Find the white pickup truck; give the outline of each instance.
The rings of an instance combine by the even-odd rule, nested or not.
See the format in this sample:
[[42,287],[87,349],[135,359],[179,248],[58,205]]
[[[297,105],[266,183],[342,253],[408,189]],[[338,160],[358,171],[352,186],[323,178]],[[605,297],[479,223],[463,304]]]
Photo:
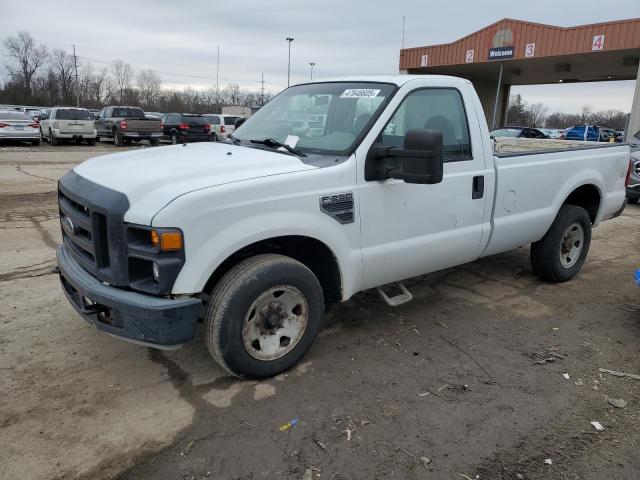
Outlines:
[[[629,173],[630,153],[628,145],[593,145],[572,150],[494,155],[481,103],[469,81],[452,77],[401,75],[344,79],[303,84],[288,88],[250,118],[224,143],[202,143],[123,152],[90,159],[66,174],[59,182],[59,204],[63,243],[56,252],[63,289],[75,309],[100,330],[131,341],[160,348],[174,348],[194,338],[198,321],[204,319],[204,335],[211,354],[229,373],[250,379],[276,375],[297,363],[313,343],[328,305],[348,300],[353,294],[530,244],[533,271],[546,282],[562,282],[575,277],[586,259],[593,227],[621,213],[625,205],[625,183]],[[389,289],[379,291],[386,302],[395,306],[411,299],[410,293],[399,283],[400,295],[389,297]],[[300,132],[300,119],[325,115],[324,128]]]

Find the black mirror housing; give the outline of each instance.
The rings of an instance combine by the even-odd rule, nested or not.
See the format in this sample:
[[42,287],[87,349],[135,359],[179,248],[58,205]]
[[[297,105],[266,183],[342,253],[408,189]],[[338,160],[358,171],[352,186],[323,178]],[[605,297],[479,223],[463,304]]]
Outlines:
[[246,118],[242,117],[240,117],[235,121],[234,126],[235,129],[239,128],[246,120]]
[[[389,178],[400,179],[407,183],[424,184],[434,184],[442,182],[443,176],[443,145],[442,132],[438,130],[418,129],[411,129],[405,133],[403,148],[374,146],[377,165],[375,179],[384,180]],[[365,172],[365,179],[374,180]]]

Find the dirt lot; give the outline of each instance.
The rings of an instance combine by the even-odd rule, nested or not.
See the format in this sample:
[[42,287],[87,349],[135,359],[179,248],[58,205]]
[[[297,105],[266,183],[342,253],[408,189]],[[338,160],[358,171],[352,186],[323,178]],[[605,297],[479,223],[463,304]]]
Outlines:
[[[318,341],[303,363],[287,374],[262,383],[229,379],[211,360],[202,341],[196,341],[173,353],[161,352],[118,341],[87,326],[68,305],[51,270],[59,237],[55,191],[57,178],[84,158],[114,150],[110,145],[53,147],[0,147],[0,292],[0,479],[103,478],[144,479],[516,479],[640,479],[640,380],[599,372],[599,368],[640,374],[640,291],[633,285],[632,272],[639,264],[640,206],[629,206],[624,215],[597,228],[585,268],[574,281],[561,285],[543,284],[531,274],[528,247],[407,282],[416,300],[395,310],[384,305],[373,292],[365,292],[331,311]],[[283,432],[278,427],[295,418],[298,424]],[[624,399],[625,408],[614,408],[612,399]],[[599,421],[605,429],[597,432],[591,421]]]

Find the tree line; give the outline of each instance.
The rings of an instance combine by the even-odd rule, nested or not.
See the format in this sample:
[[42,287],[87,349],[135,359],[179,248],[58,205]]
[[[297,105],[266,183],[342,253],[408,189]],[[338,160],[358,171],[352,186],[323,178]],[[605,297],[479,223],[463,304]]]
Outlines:
[[587,105],[582,106],[580,113],[575,114],[560,112],[549,113],[549,108],[542,103],[529,103],[523,100],[522,95],[518,94],[511,97],[508,108],[506,124],[512,126],[527,126],[537,128],[550,128],[561,129],[577,125],[601,125],[620,130],[625,129],[626,119],[627,115],[623,111],[613,109],[595,112],[591,106]]
[[0,104],[35,105],[39,106],[76,105],[78,98],[80,106],[88,108],[98,108],[115,104],[140,106],[147,111],[205,113],[220,113],[223,106],[240,105],[255,107],[263,105],[271,99],[271,93],[257,93],[242,89],[238,84],[230,84],[217,91],[213,86],[202,91],[187,87],[181,90],[162,88],[162,78],[155,70],[145,69],[136,72],[130,64],[116,58],[103,68],[96,68],[90,61],[81,61],[70,52],[63,49],[50,49],[36,41],[29,32],[21,31],[15,35],[9,36],[3,42],[5,56],[9,61],[4,65],[7,71],[5,78],[0,80]]

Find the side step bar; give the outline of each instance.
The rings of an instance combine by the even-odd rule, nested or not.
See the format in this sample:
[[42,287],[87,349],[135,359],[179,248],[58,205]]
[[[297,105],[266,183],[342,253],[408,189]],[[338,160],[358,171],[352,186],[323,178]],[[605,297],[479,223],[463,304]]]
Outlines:
[[402,283],[398,282],[395,285],[400,289],[402,293],[392,297],[390,297],[385,293],[381,287],[377,287],[377,291],[380,296],[384,302],[388,305],[392,307],[396,307],[406,303],[412,300],[413,298],[412,294],[409,291]]

